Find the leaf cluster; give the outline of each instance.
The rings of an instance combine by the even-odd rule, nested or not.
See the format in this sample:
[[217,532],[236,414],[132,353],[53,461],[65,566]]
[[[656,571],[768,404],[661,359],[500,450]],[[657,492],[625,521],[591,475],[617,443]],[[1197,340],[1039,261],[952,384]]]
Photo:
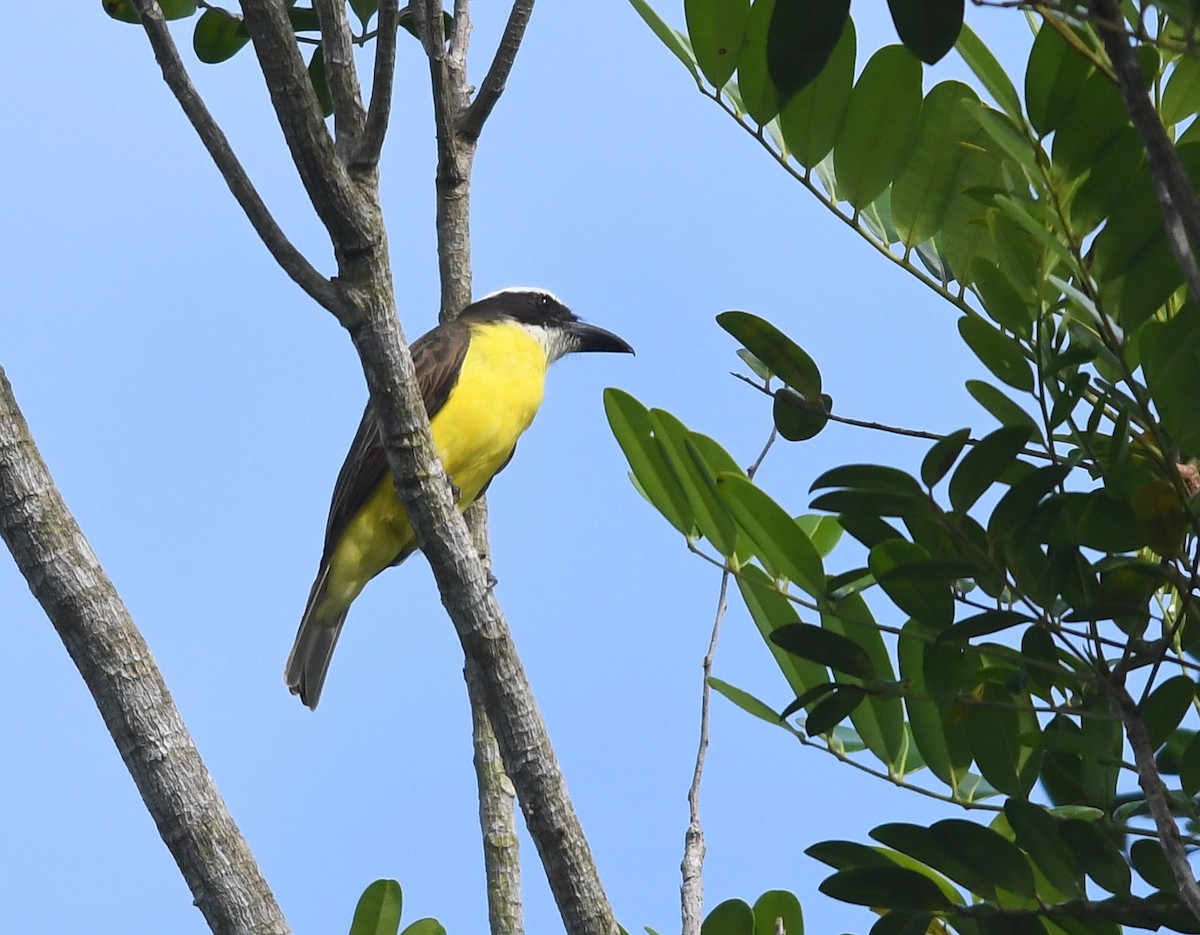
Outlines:
[[[716,442],[617,390],[606,395],[609,418],[638,488],[698,552],[734,575],[745,604],[792,693],[777,707],[714,677],[711,686],[748,712],[869,773],[991,817],[989,825],[955,818],[924,827],[891,823],[871,832],[877,846],[825,841],[809,852],[835,869],[822,891],[882,913],[872,932],[1114,932],[1122,926],[1196,932],[1200,925],[1180,897],[1141,779],[1150,756],[1167,785],[1167,807],[1186,835],[1200,823],[1200,747],[1194,727],[1200,632],[1195,593],[1200,576],[1200,297],[1190,294],[1169,244],[1150,167],[1097,33],[1087,21],[1046,15],[1032,42],[1020,91],[977,35],[955,25],[956,47],[978,84],[944,81],[923,92],[923,56],[910,34],[871,55],[857,76],[854,20],[832,9],[764,2],[688,3],[686,36],[630,0],[711,97],[761,141],[787,172],[889,259],[918,278],[954,309],[959,333],[982,369],[964,388],[998,427],[936,435],[916,475],[882,464],[850,464],[829,469],[812,484],[811,514],[795,516],[746,476]],[[743,310],[717,316],[771,406],[772,427],[787,440],[805,441],[839,418],[816,363],[779,327]],[[1187,52],[1196,17],[1129,9],[1147,90],[1189,177],[1200,180],[1200,69]],[[1144,731],[1146,751],[1129,746]]]

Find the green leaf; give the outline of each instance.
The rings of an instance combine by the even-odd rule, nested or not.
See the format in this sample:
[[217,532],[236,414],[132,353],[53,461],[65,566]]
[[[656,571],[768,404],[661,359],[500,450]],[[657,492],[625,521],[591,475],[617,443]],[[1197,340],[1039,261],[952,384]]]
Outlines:
[[398,881],[387,879],[381,879],[375,881],[367,887],[358,901],[350,930],[350,935],[395,935],[399,928],[402,904],[402,892]]
[[1067,43],[1052,26],[1043,21],[1032,46],[1025,75],[1025,99],[1030,121],[1038,133],[1043,136],[1057,129],[1071,111],[1087,77],[1092,70],[1092,66],[1080,52]]
[[747,713],[775,726],[779,726],[780,716],[769,706],[749,693],[711,675],[707,680],[710,687]]
[[768,36],[776,0],[754,0],[747,20],[740,59],[738,65],[738,87],[745,110],[755,122],[761,126],[770,122],[778,113],[782,102],[779,93],[768,71],[767,60]]
[[898,570],[930,561],[930,553],[921,546],[903,539],[892,539],[876,544],[869,553],[868,566],[880,586],[897,607],[932,630],[939,632],[949,626],[953,619],[953,594],[949,579],[934,579],[916,580],[888,574]]
[[1024,428],[1031,436],[1040,442],[1042,437],[1034,417],[997,388],[983,381],[975,380],[968,380],[965,385],[970,395],[1002,425]]
[[1099,886],[1117,895],[1129,895],[1131,880],[1129,867],[1117,846],[1105,832],[1095,824],[1073,818],[1063,821],[1059,826],[1060,834],[1071,849],[1079,865]]
[[838,870],[861,866],[890,866],[896,864],[889,856],[882,853],[880,849],[851,841],[832,840],[819,842],[810,846],[803,851],[806,855]]
[[1176,62],[1172,74],[1163,91],[1159,112],[1164,124],[1170,126],[1180,122],[1193,114],[1200,113],[1200,62],[1189,56],[1181,56]]
[[703,921],[701,928],[701,935],[755,935],[755,920],[753,910],[744,900],[731,899],[718,904]]
[[817,401],[811,402],[786,385],[774,393],[772,415],[777,430],[784,439],[795,442],[809,440],[821,432],[829,422],[828,396],[823,396]]
[[866,694],[862,688],[849,684],[840,684],[835,686],[829,694],[814,704],[805,723],[805,731],[809,737],[817,736],[829,732],[854,711],[863,700]]
[[753,546],[755,552],[774,575],[792,581],[814,597],[823,597],[825,588],[825,574],[820,556],[802,528],[764,492],[743,476],[724,471],[716,477],[717,496]]
[[943,437],[934,443],[922,461],[920,471],[922,482],[928,487],[932,488],[942,479],[956,461],[969,438],[970,429],[964,428]]
[[[822,607],[820,620],[823,629],[851,640],[863,649],[877,678],[890,684],[895,680],[891,659],[880,630],[867,604],[859,593],[851,593],[842,597],[831,605]],[[871,693],[865,703],[852,711],[851,719],[864,744],[879,760],[890,767],[902,759],[906,745],[902,706],[897,695]],[[854,676],[839,676],[837,682],[855,681]]]
[[911,687],[905,693],[905,704],[914,741],[918,750],[933,773],[953,791],[972,761],[968,740],[962,725],[951,721],[946,717],[943,708],[931,701],[925,679],[925,648],[936,632],[911,619],[904,626],[897,644],[897,655],[901,679]]
[[755,903],[753,908],[755,923],[754,930],[757,935],[773,935],[781,929],[789,935],[803,935],[804,927],[800,902],[793,893],[783,890],[773,890],[763,893]]
[[794,389],[807,400],[814,401],[821,398],[821,375],[812,358],[788,337],[764,319],[744,311],[726,311],[716,317],[717,323],[767,366],[773,374]]
[[196,13],[198,5],[196,0],[158,0],[165,19],[169,21],[190,17]]
[[853,20],[847,17],[843,31],[826,64],[813,81],[787,101],[779,114],[779,125],[788,148],[796,160],[807,169],[812,169],[832,150],[842,126],[853,83],[856,48],[856,38]]
[[834,168],[839,184],[839,195],[859,211],[872,203],[892,181],[903,162],[916,129],[921,109],[921,64],[905,48],[893,45],[879,49],[867,63],[851,94],[841,135],[834,149]]
[[1006,71],[987,47],[968,26],[963,25],[956,43],[956,48],[964,61],[1006,114],[1014,121],[1022,119],[1022,109],[1017,93]]
[[959,317],[958,329],[963,339],[980,361],[999,379],[1013,388],[1027,392],[1033,392],[1034,379],[1026,353],[1017,341],[990,325],[977,315]]
[[673,470],[685,495],[701,534],[724,556],[731,557],[738,553],[737,531],[733,518],[723,506],[713,487],[713,480],[690,450],[688,429],[677,418],[664,410],[650,409],[649,420],[666,460]]
[[767,39],[767,58],[768,72],[784,103],[813,81],[826,65],[849,19],[850,0],[776,0],[770,21]]
[[1155,750],[1164,745],[1192,707],[1196,697],[1196,685],[1189,676],[1178,675],[1158,685],[1139,707],[1151,747]]
[[963,819],[946,819],[931,825],[930,831],[933,841],[948,851],[958,860],[986,878],[992,885],[1019,896],[1031,899],[1035,897],[1036,891],[1033,872],[1028,860],[1018,847],[990,828]]
[[995,431],[985,437],[964,456],[951,478],[949,486],[949,498],[956,512],[965,513],[1016,459],[1030,439],[1032,433],[1028,428],[1017,426],[1006,426]]
[[607,388],[604,392],[604,406],[611,429],[628,461],[639,486],[650,502],[679,532],[690,538],[696,533],[694,516],[678,477],[667,461],[655,436],[648,410],[634,397],[616,388]]
[[1194,797],[1200,790],[1200,732],[1196,733],[1188,743],[1181,756],[1179,773],[1183,792],[1190,797]]
[[823,894],[844,902],[876,908],[902,909],[914,911],[945,909],[951,905],[950,901],[934,881],[917,871],[895,865],[848,868],[837,872],[822,882],[819,888]]
[[684,9],[689,38],[696,61],[704,75],[715,88],[720,89],[729,81],[737,67],[750,6],[748,0],[684,0]]
[[981,702],[971,705],[967,728],[972,752],[980,772],[989,783],[1004,794],[1020,798],[1026,798],[1036,774],[1029,776],[1025,765],[1031,754],[1030,748],[1021,744],[1022,727],[1019,713],[1015,708],[1018,699],[997,684],[988,683],[984,686]]
[[1200,351],[1200,307],[1190,300],[1168,321],[1155,321],[1147,323],[1143,331],[1140,344],[1143,368],[1146,372],[1149,392],[1153,398],[1164,427],[1175,445],[1182,449],[1184,454],[1194,456],[1200,452],[1200,408],[1192,404],[1200,384],[1200,369],[1197,365]]
[[1021,846],[1052,886],[1067,898],[1083,898],[1085,894],[1083,883],[1083,871],[1059,832],[1058,821],[1041,806],[1011,797],[1004,805],[1004,815],[1015,835],[1017,844]]
[[1131,845],[1129,851],[1130,862],[1139,875],[1154,888],[1170,893],[1176,892],[1177,886],[1173,872],[1166,856],[1157,840],[1140,838]]
[[297,32],[320,32],[320,21],[315,9],[311,7],[297,7],[290,5],[287,11],[293,30]]
[[888,0],[894,24],[901,40],[910,51],[927,64],[933,64],[940,60],[955,44],[963,24],[964,0]]
[[976,614],[957,622],[940,633],[937,639],[941,642],[966,642],[977,637],[990,634],[1031,622],[1031,618],[1021,613],[1012,610],[993,608]]
[[358,18],[363,29],[365,31],[371,18],[375,15],[378,9],[378,0],[350,0],[350,5]]
[[833,550],[842,537],[843,530],[835,517],[812,514],[807,514],[795,518],[797,523],[809,538],[819,555],[823,558],[827,557]]
[[400,935],[446,935],[446,931],[443,925],[437,920],[433,918],[427,917],[417,920],[408,926],[407,925]]
[[140,24],[140,18],[131,0],[102,0],[102,7],[107,15],[118,21],[130,24]]
[[1145,150],[1140,138],[1134,129],[1125,125],[1093,155],[1088,175],[1070,203],[1070,214],[1077,236],[1091,231],[1102,221],[1116,212],[1124,201],[1138,171],[1145,162]]
[[958,185],[960,169],[967,152],[961,141],[979,131],[973,116],[961,105],[964,100],[977,100],[974,90],[958,81],[944,81],[935,86],[924,99],[912,145],[892,184],[891,203],[893,221],[905,247],[911,248],[929,239],[941,228],[950,203],[962,191]]
[[1051,544],[1073,544],[1108,552],[1134,551],[1144,544],[1132,508],[1124,498],[1110,490],[1100,488],[1085,493],[1073,492],[1055,494],[1049,499],[1061,506],[1061,517],[1049,534]]
[[1052,146],[1052,156],[1055,167],[1064,170],[1069,177],[1084,174],[1095,164],[1098,154],[1111,144],[1114,137],[1130,124],[1117,85],[1105,74],[1094,70],[1085,80],[1071,109],[1064,117],[1055,134]]
[[865,650],[851,639],[814,625],[801,623],[792,623],[776,629],[770,634],[771,641],[789,653],[799,657],[867,681],[875,680],[877,675]]
[[1005,329],[1023,337],[1029,338],[1031,324],[1036,319],[1038,309],[1032,294],[1022,294],[995,264],[984,260],[976,260],[971,263],[971,277],[986,311],[990,317]]
[[308,68],[308,73],[323,116],[328,118],[333,112],[333,104],[327,82],[322,46],[318,44],[314,49]]
[[193,36],[193,47],[198,59],[206,64],[215,64],[228,60],[249,42],[249,36],[240,17],[236,16],[219,7],[210,7],[203,12],[197,21]]
[[700,78],[694,55],[687,43],[679,32],[665,23],[649,3],[644,0],[630,0],[631,5],[664,45],[682,62],[699,84]]
[[763,639],[795,695],[800,696],[815,687],[830,681],[825,666],[791,654],[776,644],[770,637],[775,630],[800,622],[793,603],[776,590],[773,583],[762,569],[754,565],[743,566],[736,577],[740,592]]

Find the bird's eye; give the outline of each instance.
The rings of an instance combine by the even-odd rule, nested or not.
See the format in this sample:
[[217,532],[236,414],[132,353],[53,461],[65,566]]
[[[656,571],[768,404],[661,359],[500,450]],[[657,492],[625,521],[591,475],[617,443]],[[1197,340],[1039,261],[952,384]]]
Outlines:
[[547,295],[543,294],[539,296],[538,302],[540,307],[544,309],[550,308],[552,304],[550,297]]

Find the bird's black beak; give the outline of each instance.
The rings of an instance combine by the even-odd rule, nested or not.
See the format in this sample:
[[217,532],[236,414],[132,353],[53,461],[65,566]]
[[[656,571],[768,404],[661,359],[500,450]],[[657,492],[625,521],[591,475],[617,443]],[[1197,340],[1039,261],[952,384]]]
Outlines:
[[614,352],[635,354],[634,349],[625,341],[617,335],[609,331],[582,321],[575,321],[570,324],[569,328],[576,341],[575,352]]

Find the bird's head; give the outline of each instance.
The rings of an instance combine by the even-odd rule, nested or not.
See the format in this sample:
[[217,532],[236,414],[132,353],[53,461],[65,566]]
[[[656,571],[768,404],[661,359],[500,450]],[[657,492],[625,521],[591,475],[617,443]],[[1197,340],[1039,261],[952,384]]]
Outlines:
[[580,320],[562,301],[549,291],[528,287],[511,287],[488,294],[464,309],[458,320],[468,323],[509,320],[523,327],[542,344],[549,363],[575,352],[609,352],[634,353],[633,348],[616,334]]

